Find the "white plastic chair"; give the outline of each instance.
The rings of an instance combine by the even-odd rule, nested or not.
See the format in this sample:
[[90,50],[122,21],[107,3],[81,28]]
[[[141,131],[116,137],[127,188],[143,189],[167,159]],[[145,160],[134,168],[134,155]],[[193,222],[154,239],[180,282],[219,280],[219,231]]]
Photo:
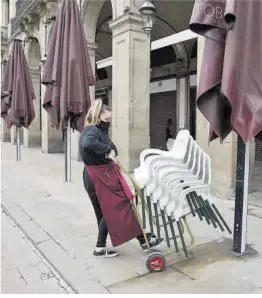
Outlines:
[[[148,180],[145,186],[146,186],[146,191],[148,196],[150,196],[154,190],[155,188],[155,182],[154,178],[155,174],[158,170],[158,168],[167,165],[172,166],[173,170],[177,169],[178,170],[185,170],[189,165],[191,158],[193,140],[191,136],[190,136],[187,148],[185,147],[185,143],[178,143],[181,141],[176,141],[175,146],[178,150],[174,150],[173,154],[168,156],[156,156],[148,158],[148,163],[146,163],[147,168],[146,175],[148,176]],[[184,159],[181,158],[182,155],[180,150],[183,146],[184,152],[186,151],[186,156],[184,153]]]
[[[173,214],[176,220],[183,214],[183,210],[187,205],[185,198],[186,194],[190,193],[199,189],[205,189],[210,186],[211,180],[210,174],[211,168],[210,161],[210,157],[203,152],[202,151],[201,158],[201,164],[199,174],[198,172],[199,179],[183,182],[185,183],[178,184],[174,187],[169,190],[169,196],[177,198],[173,200],[168,203],[165,209],[167,214],[170,216]],[[185,187],[189,187],[185,189]]]
[[177,196],[173,194],[170,194],[170,189],[174,188],[176,186],[182,186],[186,183],[185,182],[198,179],[198,174],[200,166],[199,157],[198,158],[198,159],[194,161],[194,168],[192,168],[188,171],[181,172],[179,176],[167,177],[166,183],[163,184],[162,194],[159,201],[159,204],[161,208],[165,208],[168,204],[174,203],[175,204],[176,199],[177,201]]
[[160,170],[157,174],[156,180],[158,181],[159,188],[154,190],[153,195],[153,202],[159,201],[160,209],[164,209],[170,200],[175,200],[175,197],[170,197],[169,192],[170,188],[176,185],[180,185],[182,181],[190,181],[198,179],[198,171],[200,167],[200,158],[201,150],[199,146],[195,143],[194,145],[193,154],[190,161],[188,169],[173,169],[167,168],[166,173],[163,169],[162,176]]
[[203,171],[203,178],[201,181],[202,183],[195,184],[193,185],[189,185],[189,188],[185,189],[180,194],[179,202],[181,203],[177,206],[176,212],[176,216],[180,216],[181,213],[182,215],[183,210],[182,210],[184,205],[185,199],[187,195],[188,194],[194,191],[198,193],[204,193],[206,194],[205,198],[210,201],[211,205],[212,203],[210,192],[212,178],[211,171],[211,160],[210,158],[207,154],[205,160],[205,165]]
[[[171,139],[169,139],[168,146],[169,151],[166,151],[158,149],[147,149],[143,150],[140,154],[140,165],[142,165],[146,158],[151,155],[157,155],[170,156],[170,153],[176,151],[177,151],[176,144],[177,141],[181,141],[186,142],[186,147],[190,136],[190,134],[188,130],[182,130],[180,131],[179,131],[175,140]],[[181,151],[182,154],[185,154],[185,152]]]
[[188,153],[188,144],[192,142],[192,138],[189,134],[186,139],[186,135],[185,131],[183,135],[181,132],[180,138],[182,134],[184,139],[175,140],[174,145],[172,148],[172,151],[168,152],[157,149],[147,149],[143,151],[140,155],[140,166],[134,170],[134,176],[136,181],[140,187],[140,188],[144,188],[152,179],[152,168],[158,164],[168,163],[176,161],[179,165],[183,165],[185,157]]
[[170,214],[179,203],[179,199],[180,199],[179,195],[182,191],[184,188],[189,186],[189,184],[196,183],[201,183],[201,179],[203,179],[202,173],[205,156],[205,155],[204,151],[200,156],[200,162],[198,161],[196,170],[197,170],[196,174],[191,176],[191,180],[189,177],[185,182],[180,183],[180,181],[172,181],[168,184],[166,188],[168,193],[168,201],[166,201],[161,204],[165,204],[165,207],[168,214]]

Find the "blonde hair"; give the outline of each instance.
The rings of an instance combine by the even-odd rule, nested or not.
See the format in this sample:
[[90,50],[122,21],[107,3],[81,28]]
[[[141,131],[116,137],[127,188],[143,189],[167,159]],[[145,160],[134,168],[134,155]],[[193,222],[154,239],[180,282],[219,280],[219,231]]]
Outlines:
[[90,108],[89,109],[85,119],[85,126],[90,125],[97,125],[98,123],[99,118],[102,113],[106,111],[111,111],[111,110],[107,105],[103,104],[102,100],[101,99],[97,99],[93,101]]

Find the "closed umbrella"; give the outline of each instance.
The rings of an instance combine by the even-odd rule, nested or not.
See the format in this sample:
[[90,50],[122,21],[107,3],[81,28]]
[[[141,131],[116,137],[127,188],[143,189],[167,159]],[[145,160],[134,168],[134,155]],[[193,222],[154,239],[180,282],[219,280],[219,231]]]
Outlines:
[[75,0],[63,0],[61,4],[54,24],[54,28],[51,36],[46,60],[43,71],[42,82],[47,87],[44,96],[43,106],[51,117],[51,122],[56,129],[67,130],[66,137],[65,171],[66,181],[71,181],[71,142],[70,138],[71,132],[71,128],[81,132],[84,126],[84,119],[90,104],[90,99],[89,86],[94,84],[95,80],[92,71],[87,44],[81,19],[79,10]]
[[255,0],[244,1],[240,0],[196,0],[192,14],[190,25],[191,30],[206,37],[198,91],[197,106],[210,123],[210,141],[218,137],[222,142],[232,130],[238,132],[238,153],[234,232],[233,251],[237,254],[246,254],[246,237],[247,200],[248,194],[249,142],[252,138],[257,137],[262,130],[262,86],[261,82],[262,74],[261,54],[262,50],[262,2]]
[[16,136],[17,160],[19,161],[21,157],[20,154],[20,128],[22,127],[28,128],[34,119],[35,115],[33,103],[33,99],[35,99],[35,95],[33,87],[29,69],[24,52],[21,40],[16,39],[13,43],[13,47],[5,68],[1,90],[1,116],[6,123],[8,128],[11,128],[14,124],[16,127]]

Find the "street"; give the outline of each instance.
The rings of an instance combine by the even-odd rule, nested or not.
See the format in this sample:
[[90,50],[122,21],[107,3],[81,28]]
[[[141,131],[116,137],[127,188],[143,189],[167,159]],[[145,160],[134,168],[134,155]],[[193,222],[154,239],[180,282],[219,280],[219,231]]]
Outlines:
[[[93,293],[97,294],[124,293],[166,293],[172,294],[185,293],[242,293],[262,293],[262,279],[260,274],[262,266],[262,237],[260,232],[262,223],[262,209],[256,206],[249,205],[248,228],[248,243],[255,254],[243,259],[233,258],[227,254],[232,247],[232,236],[226,232],[222,232],[192,217],[187,218],[195,239],[194,245],[189,248],[189,258],[185,259],[183,252],[170,254],[167,269],[163,273],[149,274],[145,264],[147,255],[141,251],[136,240],[116,248],[120,254],[119,258],[95,260],[92,255],[97,235],[96,219],[90,201],[84,189],[82,179],[82,163],[72,160],[72,182],[64,183],[64,156],[59,154],[44,154],[38,149],[21,147],[22,157],[20,163],[15,160],[15,145],[2,143],[2,293],[30,294],[35,293]],[[213,198],[231,228],[233,227],[234,201]],[[159,248],[163,253],[169,250],[164,242]],[[187,236],[185,242],[190,243]]]

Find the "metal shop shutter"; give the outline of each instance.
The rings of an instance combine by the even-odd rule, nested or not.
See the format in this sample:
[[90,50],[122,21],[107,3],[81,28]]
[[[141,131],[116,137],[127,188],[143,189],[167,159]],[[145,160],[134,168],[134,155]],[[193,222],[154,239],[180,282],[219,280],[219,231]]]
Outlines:
[[150,137],[151,145],[150,143],[151,148],[160,148],[164,149],[166,145],[166,128],[168,119],[173,119],[173,132],[174,138],[176,135],[176,91],[168,91],[170,92],[156,93],[150,95]]

